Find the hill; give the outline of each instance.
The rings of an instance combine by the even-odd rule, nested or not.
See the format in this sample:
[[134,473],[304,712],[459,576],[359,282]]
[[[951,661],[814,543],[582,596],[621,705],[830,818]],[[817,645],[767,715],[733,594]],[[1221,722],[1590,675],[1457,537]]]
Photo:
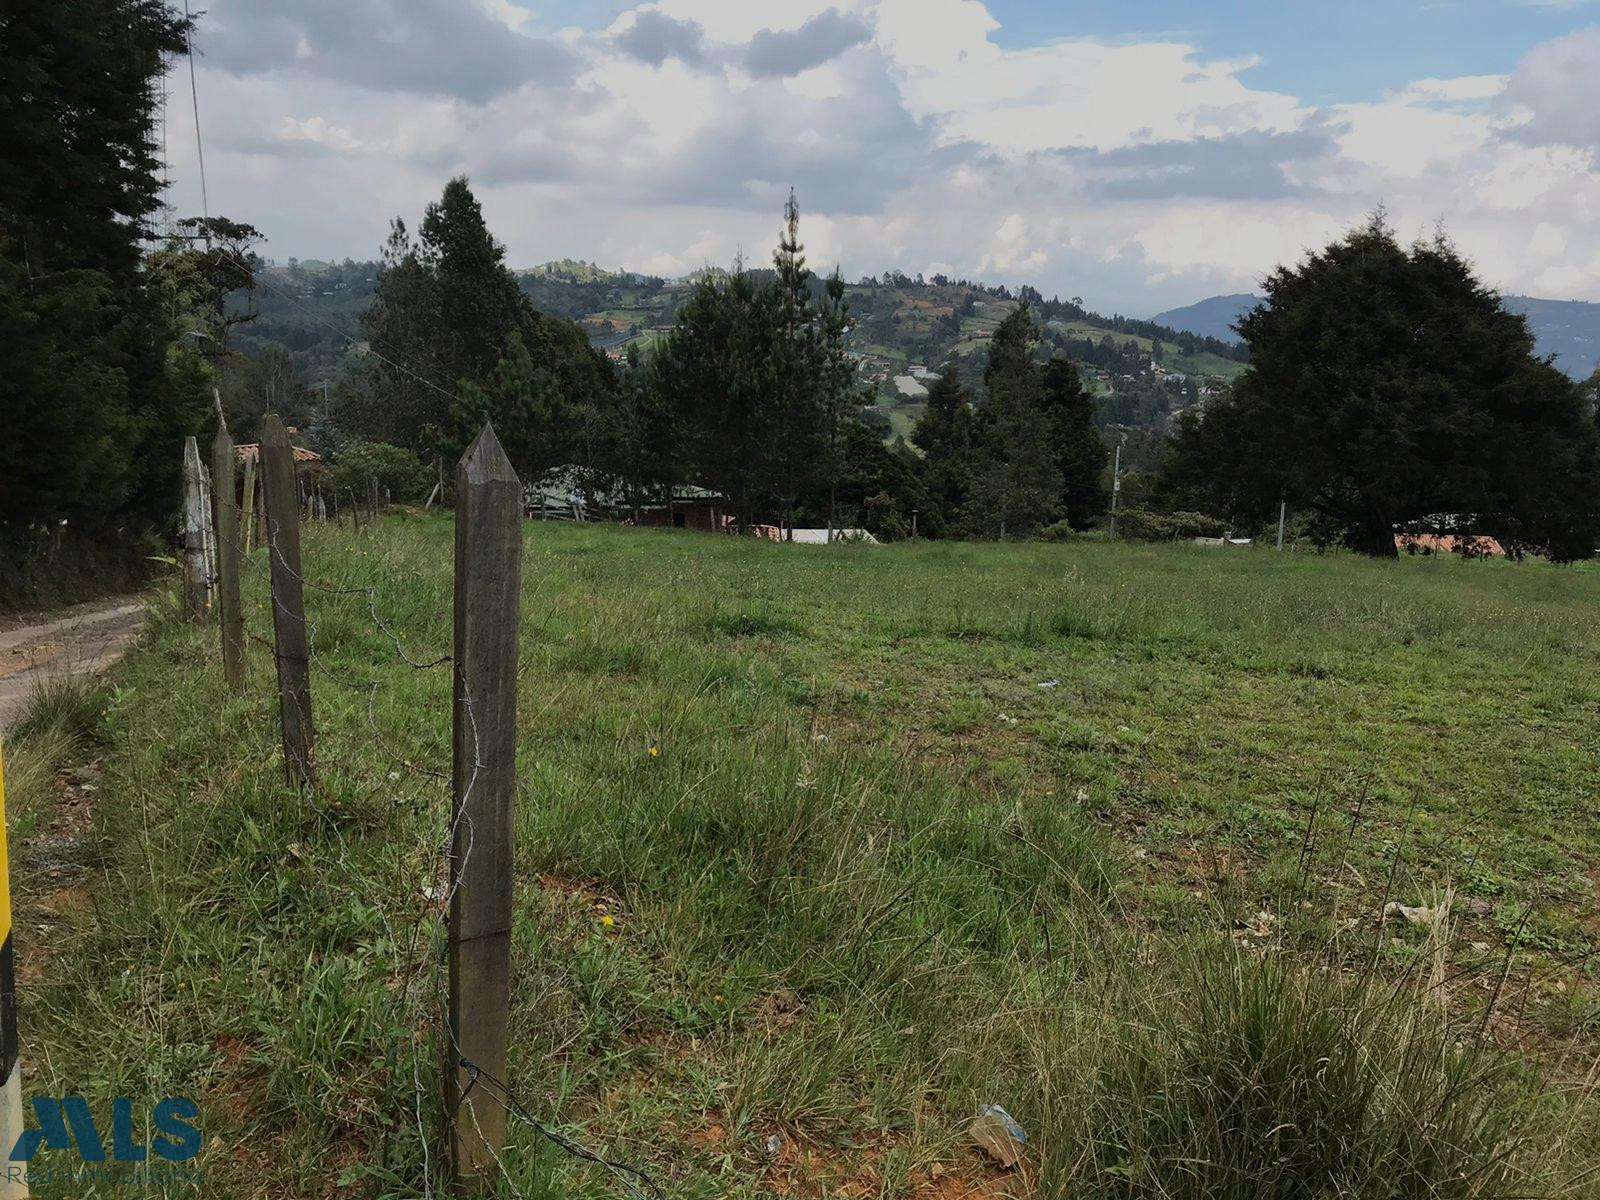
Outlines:
[[[866,415],[889,438],[909,434],[921,412],[920,397],[902,395],[895,379],[953,368],[969,383],[979,388],[989,336],[1018,302],[1030,302],[1042,326],[1041,354],[1059,354],[1078,362],[1100,402],[1101,425],[1163,426],[1174,413],[1244,371],[1247,355],[1236,342],[1166,324],[1092,312],[1079,301],[940,276],[927,279],[891,272],[847,285],[853,324],[847,340],[864,386],[876,399]],[[276,344],[289,352],[306,384],[334,378],[361,337],[360,316],[372,299],[378,271],[374,262],[325,263],[290,259],[287,265],[268,264],[258,274],[257,320],[239,329],[236,344],[256,352]],[[646,351],[675,323],[677,309],[697,276],[675,281],[563,259],[516,271],[521,287],[539,310],[580,323],[596,348],[620,359],[634,343]]]
[[[1553,300],[1514,295],[1503,297],[1506,308],[1527,317],[1540,355],[1553,355],[1557,366],[1575,379],[1586,379],[1600,363],[1600,304],[1581,301]],[[1200,336],[1237,341],[1237,334],[1232,331],[1233,324],[1263,298],[1251,293],[1212,297],[1192,305],[1163,312],[1152,321]]]
[[1506,296],[1506,307],[1527,317],[1536,338],[1538,353],[1555,356],[1556,365],[1574,378],[1585,379],[1600,365],[1600,304],[1578,301],[1551,300],[1522,296]]
[[1240,317],[1261,301],[1261,296],[1249,294],[1236,294],[1211,297],[1191,305],[1157,314],[1152,320],[1179,330],[1232,342],[1240,341],[1233,327]]

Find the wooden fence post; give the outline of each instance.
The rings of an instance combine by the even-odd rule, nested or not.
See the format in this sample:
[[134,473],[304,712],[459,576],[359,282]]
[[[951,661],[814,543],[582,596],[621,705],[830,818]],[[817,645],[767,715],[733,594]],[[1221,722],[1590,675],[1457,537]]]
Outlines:
[[193,436],[185,439],[182,477],[183,485],[184,541],[183,576],[185,606],[193,620],[205,619],[209,609],[211,584],[207,555],[206,517],[209,507],[204,481],[204,473],[196,440]]
[[486,1086],[471,1086],[477,1068],[506,1083],[506,1048],[510,990],[518,643],[522,533],[521,485],[491,426],[487,425],[457,465],[456,494],[454,630],[453,805],[449,868],[450,898],[448,964],[449,1037],[444,1076],[449,1161],[456,1187],[466,1192],[491,1180],[505,1137],[506,1111]]
[[262,418],[260,450],[264,506],[264,539],[269,548],[271,590],[284,755],[287,776],[292,786],[304,787],[314,783],[314,742],[309,671],[309,651],[301,566],[298,492],[292,443],[280,418],[271,413]]
[[244,691],[246,676],[245,635],[240,590],[238,527],[238,504],[235,493],[236,455],[226,423],[221,423],[213,443],[211,468],[217,560],[217,588],[224,676],[229,687],[236,692]]
[[246,460],[244,467],[241,515],[243,526],[243,549],[247,555],[254,549],[255,516],[256,506],[257,460],[260,451],[257,445],[257,456],[253,456]]

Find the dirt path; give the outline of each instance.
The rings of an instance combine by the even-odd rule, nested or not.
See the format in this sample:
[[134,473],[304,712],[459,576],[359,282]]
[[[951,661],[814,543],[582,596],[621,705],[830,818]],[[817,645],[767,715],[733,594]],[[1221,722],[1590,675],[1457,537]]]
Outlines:
[[75,675],[101,672],[121,658],[133,641],[146,618],[143,606],[127,597],[114,597],[50,612],[6,618],[0,626],[0,730],[4,730],[17,716],[31,691],[40,679],[61,674]]

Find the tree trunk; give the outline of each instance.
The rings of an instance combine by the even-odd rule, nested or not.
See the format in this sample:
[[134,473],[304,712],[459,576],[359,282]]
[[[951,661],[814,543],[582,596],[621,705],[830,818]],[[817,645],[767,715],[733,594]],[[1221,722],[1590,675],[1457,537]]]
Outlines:
[[1377,558],[1394,559],[1399,558],[1392,521],[1382,514],[1368,514],[1358,526],[1353,526],[1348,533],[1352,549],[1361,554]]

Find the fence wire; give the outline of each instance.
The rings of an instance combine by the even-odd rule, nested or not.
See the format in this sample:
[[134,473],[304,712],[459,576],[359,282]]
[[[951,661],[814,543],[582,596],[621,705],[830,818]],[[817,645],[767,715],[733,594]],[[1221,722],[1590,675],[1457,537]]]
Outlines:
[[[661,1200],[666,1193],[646,1169],[607,1156],[534,1116],[528,1103],[505,1082],[463,1055],[449,1017],[448,980],[449,912],[457,890],[469,879],[475,835],[467,805],[482,767],[474,702],[470,694],[461,697],[473,752],[459,805],[453,801],[451,772],[420,762],[394,745],[379,723],[377,708],[382,678],[363,678],[330,662],[318,643],[319,624],[308,603],[304,616],[291,612],[271,586],[271,561],[277,550],[277,525],[270,525],[254,553],[230,540],[241,569],[255,573],[277,615],[306,622],[308,663],[317,678],[358,697],[370,741],[395,768],[386,782],[407,777],[415,786],[395,788],[394,805],[413,805],[426,812],[431,798],[451,814],[428,840],[416,892],[428,901],[420,915],[405,918],[403,930],[391,916],[392,897],[357,883],[355,896],[382,921],[386,942],[395,952],[393,976],[401,980],[399,1026],[410,1032],[411,1122],[416,1131],[422,1159],[421,1198],[428,1200],[450,1192],[438,1183],[445,1168],[436,1158],[434,1144],[446,1140],[446,1128],[430,1129],[431,1099],[443,1099],[443,1071],[461,1069],[469,1077],[453,1112],[441,1112],[446,1126],[462,1119],[462,1107],[476,1125],[476,1109],[465,1102],[477,1092],[502,1108],[510,1119],[574,1159],[601,1167],[635,1195]],[[452,654],[418,655],[384,615],[381,587],[374,583],[340,584],[323,582],[279,557],[277,562],[308,592],[332,601],[360,597],[366,622],[392,647],[391,659],[414,672],[428,673],[453,664]],[[334,838],[344,880],[366,880],[350,861],[350,842],[331,811],[319,805],[314,784],[304,794]],[[357,779],[367,768],[329,753],[329,738],[313,742],[313,767],[332,764]],[[507,1151],[492,1152],[502,1180],[517,1198],[522,1195],[507,1161]],[[276,657],[276,642],[247,627],[247,637]],[[318,522],[331,529],[344,529],[338,522]],[[453,671],[455,686],[466,685]],[[449,865],[460,850],[455,871]]]

